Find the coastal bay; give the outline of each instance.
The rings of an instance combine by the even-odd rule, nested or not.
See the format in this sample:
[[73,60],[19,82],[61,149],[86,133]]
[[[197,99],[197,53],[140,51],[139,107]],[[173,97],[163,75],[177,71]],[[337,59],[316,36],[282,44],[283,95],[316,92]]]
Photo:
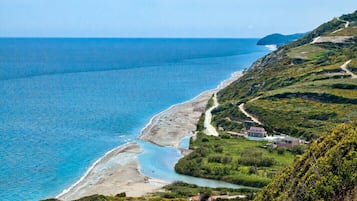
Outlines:
[[[188,40],[164,39],[160,40],[94,39],[24,39],[18,40],[2,39],[0,49],[4,53],[3,70],[7,73],[2,74],[0,91],[4,98],[1,101],[1,129],[0,156],[3,160],[3,165],[0,171],[0,179],[6,186],[0,186],[0,196],[6,200],[37,200],[49,197],[54,197],[80,180],[90,167],[108,151],[130,142],[142,142],[138,137],[142,128],[149,122],[151,117],[174,104],[188,100],[202,92],[215,87],[223,80],[228,78],[232,72],[242,69],[268,51],[265,47],[257,47],[255,39],[213,40]],[[159,171],[154,168],[155,173],[148,172],[150,163],[144,158],[155,149],[154,159],[165,160],[159,155],[160,151],[157,145],[145,148],[142,153],[138,155],[141,172],[153,178],[172,181],[180,176],[174,173],[173,168],[166,165],[166,161],[162,161],[162,167],[172,171]],[[176,148],[170,147],[179,145],[180,137],[177,137],[165,151],[171,167],[181,154]],[[188,135],[196,127],[192,127],[182,132],[182,136]],[[173,48],[174,54],[168,54],[167,47]],[[152,52],[141,49],[155,49],[155,54],[146,54]],[[36,63],[37,60],[44,60],[41,64]],[[13,64],[13,60],[19,61]]]

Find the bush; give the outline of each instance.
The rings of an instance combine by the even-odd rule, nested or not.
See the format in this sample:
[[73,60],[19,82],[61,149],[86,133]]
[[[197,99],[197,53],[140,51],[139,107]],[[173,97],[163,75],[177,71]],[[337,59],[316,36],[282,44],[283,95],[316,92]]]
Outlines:
[[220,136],[222,137],[220,138],[225,139],[230,139],[231,136],[227,134],[224,134]]
[[249,169],[248,173],[251,174],[257,174],[258,172],[256,167],[254,166],[250,166]]
[[209,156],[208,158],[208,162],[211,163],[218,163],[227,164],[231,162],[232,162],[232,157],[230,156],[214,155],[216,156]]
[[223,148],[220,146],[216,146],[214,149],[215,152],[218,153],[222,153],[223,152]]
[[118,194],[117,193],[116,197],[126,197],[126,193],[124,192],[122,192]]
[[287,148],[282,147],[278,147],[277,149],[277,153],[280,155],[283,155],[286,149]]
[[74,201],[107,201],[106,197],[104,195],[100,195],[96,194],[96,195],[87,196],[79,199],[77,200]]
[[298,145],[296,146],[295,146],[290,149],[291,153],[298,155],[299,155],[303,154],[306,148],[304,145]]
[[275,164],[275,160],[273,158],[265,157],[263,156],[262,152],[260,152],[252,150],[253,151],[248,150],[244,150],[241,154],[241,156],[238,160],[238,164],[249,166],[265,167],[269,167]]
[[207,138],[202,138],[202,140],[200,141],[205,142],[209,142],[209,139]]

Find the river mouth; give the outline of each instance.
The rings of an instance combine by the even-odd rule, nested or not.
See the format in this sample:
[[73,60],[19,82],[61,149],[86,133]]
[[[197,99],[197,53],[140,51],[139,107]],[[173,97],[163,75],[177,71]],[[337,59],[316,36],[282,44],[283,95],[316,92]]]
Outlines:
[[[176,148],[171,146],[163,147],[147,142],[139,140],[138,142],[144,151],[138,156],[139,164],[142,173],[146,176],[170,182],[181,181],[187,183],[194,184],[200,186],[215,188],[221,187],[228,188],[251,188],[251,187],[234,184],[222,181],[201,178],[195,177],[179,174],[175,172],[174,167],[178,160],[183,157],[180,151]],[[183,146],[188,147],[190,138],[189,136],[182,139],[180,144]]]

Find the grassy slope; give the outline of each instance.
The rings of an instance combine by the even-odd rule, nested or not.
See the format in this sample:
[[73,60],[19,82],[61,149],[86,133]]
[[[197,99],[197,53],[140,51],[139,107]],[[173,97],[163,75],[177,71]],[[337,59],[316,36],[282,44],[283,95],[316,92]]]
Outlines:
[[[263,122],[265,127],[270,131],[301,137],[309,140],[317,138],[338,124],[350,121],[357,120],[357,80],[344,73],[340,67],[344,62],[353,59],[348,68],[356,72],[357,55],[356,36],[355,28],[351,26],[334,34],[340,33],[344,35],[352,34],[355,38],[353,42],[342,44],[325,43],[321,44],[310,44],[314,37],[329,35],[334,31],[344,27],[344,22],[336,19],[322,25],[299,40],[283,47],[259,60],[245,73],[243,77],[218,93],[219,101],[225,105],[236,105],[241,102],[245,102],[256,97],[261,96],[259,100],[247,103],[246,108]],[[229,131],[233,128],[239,129],[239,120],[232,122],[227,121],[232,113],[237,113],[238,107],[225,107],[214,117],[217,127],[222,127]],[[357,12],[343,16],[339,19],[354,21],[350,24],[356,24],[357,18]]]
[[279,200],[284,201],[311,200],[357,200],[357,193],[356,189],[357,183],[357,123],[346,125],[341,125],[331,131],[328,135],[321,137],[318,141],[313,143],[303,156],[298,159],[278,176],[266,187],[261,191],[255,199],[257,201],[265,201]]
[[[357,120],[357,81],[344,73],[340,66],[350,59],[354,59],[349,66],[355,66],[357,55],[356,42],[341,44],[310,44],[314,37],[327,35],[336,30],[344,27],[344,23],[335,19],[330,22],[324,24],[294,43],[287,45],[257,61],[242,77],[218,93],[219,101],[221,105],[213,111],[214,125],[225,129],[220,137],[210,137],[199,134],[196,140],[191,142],[191,148],[195,150],[192,154],[181,159],[176,166],[176,170],[180,173],[196,176],[223,180],[239,184],[258,186],[265,185],[275,173],[280,171],[293,161],[294,155],[289,152],[285,152],[284,161],[276,151],[272,152],[261,147],[267,142],[257,142],[234,138],[227,138],[226,131],[232,131],[239,132],[242,127],[242,122],[248,119],[239,110],[237,106],[244,101],[247,110],[259,118],[270,132],[282,133],[300,137],[310,140],[314,140],[328,132],[338,124]],[[248,150],[260,152],[264,157],[271,157],[274,161],[274,166],[262,166],[242,164],[240,160]],[[357,11],[351,15],[341,17],[341,19],[357,20]],[[255,101],[249,102],[247,101],[259,96],[262,97]],[[222,152],[216,152],[217,148],[223,147]],[[203,130],[202,126],[198,125],[199,130]],[[224,160],[231,161],[225,164]],[[342,29],[342,33],[348,33]]]

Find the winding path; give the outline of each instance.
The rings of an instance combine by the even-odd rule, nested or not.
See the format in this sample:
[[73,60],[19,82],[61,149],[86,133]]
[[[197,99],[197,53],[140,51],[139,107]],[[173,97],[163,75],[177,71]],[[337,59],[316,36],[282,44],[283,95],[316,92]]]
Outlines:
[[262,123],[256,118],[245,110],[244,103],[241,103],[238,107],[240,111],[248,117],[254,122],[260,125],[262,125]]
[[352,60],[348,60],[348,61],[344,63],[344,64],[339,67],[348,74],[351,75],[351,79],[356,79],[357,77],[357,75],[350,71],[347,67],[348,65],[351,61]]
[[339,21],[344,22],[345,22],[345,28],[348,28],[350,24],[350,22],[345,20],[340,20],[342,19],[338,18]]
[[[312,42],[309,43],[311,44],[325,42],[342,42],[350,38],[346,36],[317,36],[319,37],[315,37]],[[341,28],[336,30],[330,33],[334,34],[344,29],[349,27],[350,23],[351,22],[344,20],[342,20],[339,18],[336,19],[338,20],[345,23],[344,28]]]
[[205,118],[204,123],[205,131],[206,135],[219,136],[219,134],[215,128],[211,123],[212,119],[212,113],[211,113],[213,109],[214,109],[219,106],[218,102],[217,97],[215,92],[213,95],[213,106],[208,109],[205,113]]

